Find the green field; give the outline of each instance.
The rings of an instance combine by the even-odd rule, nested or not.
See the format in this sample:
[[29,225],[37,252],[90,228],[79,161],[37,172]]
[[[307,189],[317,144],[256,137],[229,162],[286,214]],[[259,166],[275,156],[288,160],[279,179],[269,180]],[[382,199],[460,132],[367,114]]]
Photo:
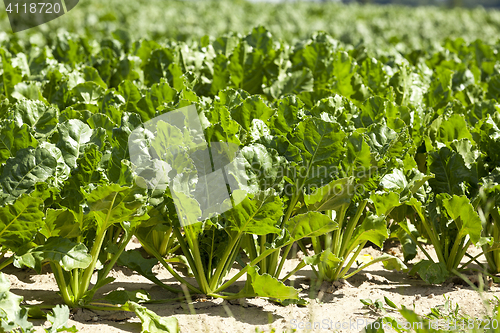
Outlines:
[[[84,1],[62,18],[25,32],[11,34],[6,15],[1,16],[0,53],[0,269],[30,267],[33,274],[51,268],[63,304],[73,308],[134,311],[144,324],[162,331],[177,332],[176,318],[161,318],[145,307],[149,296],[129,291],[111,293],[103,300],[93,299],[98,289],[114,281],[109,275],[115,265],[126,266],[163,288],[188,297],[188,293],[226,299],[264,297],[283,305],[308,303],[287,280],[305,266],[311,266],[318,281],[345,280],[372,264],[382,262],[387,270],[403,271],[430,284],[440,284],[473,268],[497,282],[500,271],[500,108],[500,13],[495,10],[345,5],[326,3],[253,4],[241,1],[200,2],[182,1]],[[20,307],[21,299],[8,291],[9,282],[0,274],[0,332],[18,328],[29,331],[28,317],[44,316],[40,309]],[[402,244],[403,258],[387,254],[356,264],[361,251],[367,246],[382,248],[387,239]],[[221,170],[215,156],[223,156],[239,166],[225,171],[222,188],[232,194],[225,199],[204,174]],[[175,110],[195,105],[201,127],[188,127],[188,118],[175,126],[166,120]],[[185,286],[184,290],[158,280],[151,268],[159,263]],[[59,306],[48,317],[55,327],[68,315],[67,308]],[[289,257],[298,250],[306,256],[294,268],[284,271]],[[472,245],[482,249],[482,261],[466,252]],[[236,292],[232,289],[240,276],[246,276],[246,284]],[[126,249],[133,238],[139,241],[143,251]],[[158,171],[158,160],[169,166],[167,171]],[[432,245],[437,258],[431,256],[424,245]],[[233,267],[238,267],[236,276],[227,277]],[[426,259],[408,263],[421,253]]]

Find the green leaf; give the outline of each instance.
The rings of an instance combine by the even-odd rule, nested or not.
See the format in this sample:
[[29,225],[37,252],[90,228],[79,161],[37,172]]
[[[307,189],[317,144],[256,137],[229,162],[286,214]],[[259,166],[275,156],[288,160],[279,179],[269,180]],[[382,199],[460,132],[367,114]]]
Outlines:
[[294,132],[290,134],[290,143],[300,150],[300,157],[301,169],[295,171],[294,179],[299,180],[302,186],[309,186],[320,187],[325,185],[331,181],[332,174],[345,152],[344,144],[345,134],[341,129],[339,124],[327,122],[320,119],[313,118],[309,118],[299,124]]
[[87,202],[90,210],[97,220],[100,230],[104,231],[113,224],[125,221],[130,221],[136,223],[149,217],[143,210],[146,199],[144,189],[137,187],[131,187],[121,186],[117,184],[101,185],[87,195]]
[[447,145],[455,140],[467,139],[472,141],[472,136],[468,129],[467,123],[463,115],[453,114],[447,119],[443,119],[442,116],[436,119],[431,125],[429,129],[429,136],[432,142],[437,141],[443,143]]
[[327,216],[318,212],[307,212],[306,214],[300,214],[295,216],[286,223],[285,227],[289,231],[291,238],[295,241],[307,237],[316,237],[337,229],[339,225]]
[[289,286],[287,286],[277,279],[266,273],[261,275],[258,274],[258,267],[252,266],[248,266],[247,275],[247,281],[244,289],[239,293],[244,297],[250,297],[254,296],[274,298],[279,300],[294,299],[298,299],[299,290]]
[[252,198],[246,197],[242,202],[225,214],[230,222],[229,228],[239,232],[260,235],[265,235],[271,233],[278,234],[282,231],[277,226],[283,213],[283,204],[281,199],[279,196],[269,195],[262,193]]
[[359,226],[355,229],[351,239],[348,244],[348,248],[352,249],[361,243],[365,241],[369,241],[373,243],[378,247],[382,248],[384,241],[388,238],[389,234],[387,228],[385,218],[384,216],[380,216],[369,214],[363,221]]
[[462,237],[468,234],[475,245],[481,238],[482,224],[480,219],[477,213],[467,197],[465,196],[458,196],[454,195],[451,199],[444,199],[443,204],[448,214],[456,223]]
[[80,229],[79,222],[75,219],[75,215],[69,210],[63,209],[46,209],[46,215],[45,220],[39,232],[47,238],[58,236],[66,238],[72,238],[76,237],[80,235]]
[[174,317],[161,317],[156,314],[152,311],[143,306],[129,300],[126,305],[129,310],[134,311],[141,321],[142,325],[141,333],[179,333],[180,329],[178,325],[178,320]]
[[33,325],[28,320],[28,310],[20,307],[23,297],[16,295],[9,291],[10,287],[10,283],[8,279],[4,274],[0,272],[0,332],[10,332],[19,330],[23,332],[31,332]]
[[258,96],[251,96],[244,100],[242,104],[238,106],[231,110],[231,117],[237,122],[246,130],[250,130],[252,126],[252,120],[259,119],[263,121],[267,124],[269,119],[273,115],[275,111],[271,108],[266,105],[262,99]]
[[430,284],[440,284],[446,281],[450,274],[446,267],[446,263],[435,263],[431,261],[427,260],[422,260],[413,267],[410,272],[410,275],[418,274],[424,281]]
[[288,94],[298,94],[304,92],[313,91],[314,79],[311,71],[307,68],[304,68],[300,71],[296,71],[289,73],[284,74],[284,75],[277,78],[267,90],[270,95],[275,99],[277,99]]
[[74,325],[71,327],[67,327],[68,322],[70,313],[69,307],[65,305],[57,305],[52,310],[53,314],[49,312],[47,315],[47,320],[52,324],[50,328],[44,330],[48,333],[67,332],[79,332]]
[[447,193],[451,195],[463,195],[469,183],[474,183],[475,181],[471,170],[467,167],[463,158],[459,153],[453,152],[449,147],[443,147],[437,151],[429,153],[428,158],[429,171],[435,175],[435,178],[429,180],[429,184],[435,193]]
[[158,260],[154,258],[145,259],[138,251],[133,250],[129,250],[123,252],[120,256],[117,261],[117,265],[121,266],[125,266],[132,270],[137,272],[148,279],[160,286],[164,285],[155,275],[152,271],[153,267],[158,263]]
[[42,226],[43,220],[43,216],[42,207],[43,201],[39,198],[23,195],[13,203],[2,207],[0,207],[0,244],[13,251],[17,251],[22,246],[33,240],[38,230]]
[[[0,177],[0,182],[5,193],[9,194],[13,199],[25,193],[29,193],[34,189],[35,184],[42,182],[55,183],[61,182],[67,178],[69,169],[65,163],[61,161],[62,157],[58,149],[49,145],[45,145],[46,148],[40,146],[34,149],[30,148],[23,149],[17,152],[16,157],[8,159]],[[53,177],[52,181],[49,179]]]
[[342,206],[349,205],[355,193],[355,185],[351,177],[335,180],[324,186],[317,189],[309,195],[304,195],[304,200],[309,210],[319,211],[336,210]]
[[14,105],[12,111],[12,117],[17,127],[21,127],[24,124],[28,125],[36,133],[34,137],[38,138],[45,137],[51,134],[56,128],[58,121],[59,113],[57,109],[51,106],[48,106],[41,102],[23,99]]
[[1,82],[3,90],[6,96],[10,99],[12,93],[16,84],[22,81],[22,73],[21,69],[13,66],[10,57],[7,57],[7,53],[4,49],[0,49],[0,56],[2,59],[2,66],[3,72],[1,76],[2,81]]
[[380,260],[383,264],[385,269],[389,270],[393,270],[402,271],[407,270],[407,266],[398,258],[394,256],[386,254],[385,254],[375,258],[375,261],[380,262]]
[[376,214],[380,216],[385,215],[389,212],[394,208],[400,205],[399,196],[396,192],[390,192],[386,193],[379,194],[374,193],[369,197],[373,203],[375,207]]
[[14,263],[17,267],[27,266],[34,269],[40,273],[41,271],[41,265],[45,262],[53,262],[59,264],[64,270],[69,271],[76,268],[86,268],[90,265],[92,258],[84,244],[80,243],[75,243],[66,238],[58,237],[50,237],[44,245],[31,249],[26,253],[20,256],[16,256]]
[[92,135],[92,131],[88,125],[77,119],[72,119],[58,125],[59,138],[57,146],[62,152],[65,162],[73,169],[77,168],[77,161],[84,149],[84,145],[90,141]]
[[392,308],[396,309],[398,308],[397,305],[386,296],[384,296],[384,301],[385,299],[386,304]]
[[14,122],[6,121],[0,124],[0,164],[5,163],[10,157],[14,157],[19,150],[30,147],[34,149],[37,145],[37,140],[33,136],[27,124],[23,124],[18,128]]
[[304,262],[308,265],[314,266],[321,265],[324,269],[326,271],[330,272],[335,270],[343,261],[332,253],[329,249],[327,249],[315,255],[304,258]]

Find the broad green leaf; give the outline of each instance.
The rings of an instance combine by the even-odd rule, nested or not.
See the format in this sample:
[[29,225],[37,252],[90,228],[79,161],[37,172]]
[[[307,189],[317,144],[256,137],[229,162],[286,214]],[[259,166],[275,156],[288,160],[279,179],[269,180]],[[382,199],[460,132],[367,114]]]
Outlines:
[[14,197],[17,197],[24,193],[31,191],[36,183],[44,182],[50,177],[54,175],[57,165],[57,161],[50,151],[46,149],[37,147],[36,149],[30,148],[23,149],[17,152],[16,157],[8,159],[7,161],[0,179],[4,191]]
[[51,262],[56,263],[61,266],[64,270],[69,271],[78,268],[86,268],[90,265],[92,258],[84,244],[80,243],[75,243],[66,238],[58,237],[52,237],[47,240],[45,244],[31,249],[26,253],[20,256],[16,256],[14,263],[17,267],[27,266],[35,269],[37,272],[41,272],[42,264],[45,262]]
[[304,196],[304,200],[309,210],[319,211],[336,210],[342,206],[349,205],[355,193],[355,186],[352,177],[335,180],[324,186],[317,189],[310,194]]
[[134,311],[141,321],[142,325],[141,333],[179,333],[180,331],[176,317],[161,317],[156,314],[152,311],[143,306],[131,301],[130,301],[125,305],[130,311]]
[[70,313],[70,308],[66,305],[61,305],[57,304],[52,310],[52,314],[50,311],[47,315],[47,320],[51,323],[51,327],[44,330],[48,333],[67,332],[72,332],[76,333],[78,331],[74,325],[71,327],[67,327]]
[[354,232],[348,246],[349,249],[353,249],[359,244],[365,241],[369,241],[373,243],[378,247],[382,248],[384,241],[388,238],[389,234],[387,229],[385,217],[369,214],[363,221],[354,231]]
[[47,238],[54,237],[58,236],[66,238],[72,238],[76,237],[80,235],[80,227],[78,222],[75,218],[75,215],[71,211],[64,209],[46,209],[46,216],[42,227],[39,232]]
[[258,269],[254,266],[249,266],[247,272],[247,280],[245,289],[241,291],[242,297],[249,297],[254,296],[274,298],[279,300],[294,299],[298,299],[299,290],[289,286],[287,286],[277,279],[268,274],[258,275]]
[[306,214],[300,214],[295,216],[286,223],[285,227],[289,231],[291,238],[295,241],[307,237],[316,237],[322,235],[326,233],[334,230],[338,228],[338,224],[332,220],[327,216],[318,212],[307,212]]
[[19,150],[30,147],[35,148],[37,145],[37,140],[33,136],[27,124],[23,124],[18,128],[14,122],[5,121],[0,124],[0,164],[5,163],[10,157],[14,157]]
[[71,90],[72,102],[76,104],[76,103],[80,103],[86,105],[98,105],[100,98],[104,95],[105,91],[100,85],[91,81],[86,82],[78,84]]
[[1,77],[2,81],[1,82],[2,89],[6,96],[10,99],[12,93],[16,84],[22,81],[22,72],[20,68],[13,66],[12,61],[7,55],[6,51],[4,49],[0,49],[0,56],[2,60],[2,69],[3,69]]
[[77,119],[72,119],[58,125],[58,130],[59,138],[57,146],[62,152],[65,162],[73,169],[77,168],[77,161],[84,149],[84,145],[90,141],[92,135],[92,131],[89,126]]
[[273,98],[277,99],[288,94],[296,94],[307,91],[313,91],[314,81],[312,73],[308,68],[304,68],[300,71],[296,71],[279,76],[276,81],[274,81],[267,91]]
[[40,198],[32,197],[28,195],[23,195],[11,204],[1,207],[0,208],[0,244],[5,247],[15,252],[22,246],[33,240],[38,230],[43,224],[43,217],[42,206],[43,202]]
[[338,164],[340,159],[345,154],[344,144],[345,134],[338,124],[328,122],[314,118],[309,118],[299,124],[294,132],[290,136],[290,141],[294,146],[300,150],[301,160],[301,169],[295,170],[295,178],[301,180],[301,186],[311,186],[320,187],[325,185],[331,181],[332,173]]
[[480,218],[469,200],[466,196],[458,196],[454,195],[451,199],[444,199],[443,204],[448,214],[456,223],[462,236],[469,235],[474,244],[480,240],[481,236],[482,226]]
[[279,234],[281,230],[277,226],[283,214],[283,205],[282,200],[279,196],[262,194],[257,195],[252,198],[247,197],[239,204],[231,210],[225,213],[231,224],[228,226],[232,229],[241,233],[246,233],[260,235],[265,235],[270,233]]
[[369,197],[375,206],[376,214],[380,216],[384,215],[386,216],[394,208],[400,205],[399,195],[394,192],[390,192],[386,193],[381,193],[383,194],[374,193]]
[[437,151],[429,153],[428,160],[429,171],[435,175],[434,179],[429,179],[429,184],[435,193],[447,193],[451,195],[460,195],[464,194],[465,190],[470,184],[475,182],[473,173],[466,165],[462,156],[447,147],[443,147]]
[[87,195],[87,202],[90,210],[97,220],[99,228],[102,232],[112,225],[124,221],[133,221],[136,223],[149,217],[145,214],[144,207],[146,197],[144,196],[145,190],[137,187],[131,187],[121,186],[117,184],[101,185]]
[[289,95],[278,101],[278,109],[276,113],[273,118],[274,120],[274,128],[280,132],[285,134],[291,131],[305,116],[304,103],[294,95]]
[[121,266],[125,266],[132,270],[137,272],[151,281],[160,286],[164,285],[155,275],[152,271],[153,267],[158,263],[158,260],[154,258],[145,259],[138,251],[133,250],[129,250],[123,252],[120,256],[117,261],[117,265]]
[[261,98],[257,96],[251,96],[244,100],[244,102],[240,105],[231,110],[231,117],[236,121],[246,130],[250,130],[254,119],[259,119],[267,124],[269,120],[275,111],[271,108],[267,106]]
[[24,124],[28,125],[35,133],[36,138],[46,137],[54,131],[57,125],[59,113],[57,109],[51,106],[48,106],[39,101],[25,100],[20,101],[13,106],[12,113],[12,117],[17,127],[21,127]]
[[10,287],[10,283],[8,279],[4,274],[0,272],[0,332],[15,332],[13,331],[31,332],[33,324],[28,321],[28,310],[20,307],[23,297],[16,295],[9,291]]
[[472,140],[472,136],[468,129],[468,127],[463,115],[453,114],[448,119],[444,119],[440,117],[434,121],[430,127],[429,132],[429,136],[432,141],[437,141],[443,143],[447,145],[455,140],[467,139]]
[[445,263],[435,263],[431,261],[427,260],[422,260],[411,269],[410,274],[413,275],[417,274],[426,282],[430,284],[440,284],[446,281],[450,274],[447,269]]

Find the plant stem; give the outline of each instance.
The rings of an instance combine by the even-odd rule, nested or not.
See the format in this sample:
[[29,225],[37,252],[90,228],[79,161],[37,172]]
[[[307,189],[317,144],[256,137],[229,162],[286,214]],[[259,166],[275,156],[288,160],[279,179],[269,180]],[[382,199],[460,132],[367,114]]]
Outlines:
[[248,267],[256,265],[258,263],[264,258],[268,256],[274,252],[279,250],[281,248],[276,248],[274,249],[269,249],[265,251],[252,261],[235,275],[235,276],[226,282],[221,286],[214,291],[213,294],[217,293],[227,288],[228,287],[237,280],[244,274],[245,274],[248,269]]
[[284,282],[288,279],[294,274],[301,269],[306,266],[305,262],[303,261],[301,261],[295,268],[284,277],[280,280],[283,282]]
[[349,253],[353,250],[353,245],[351,245],[351,248],[347,249],[348,243],[351,239],[353,233],[357,225],[359,220],[363,213],[367,203],[367,200],[363,200],[359,205],[355,215],[353,219],[350,219],[348,223],[344,234],[342,237],[342,244],[339,253],[340,257],[346,258]]
[[68,306],[73,307],[75,306],[75,302],[69,293],[68,287],[65,280],[64,274],[60,265],[56,263],[50,262],[50,265],[55,278],[64,301]]
[[215,272],[212,277],[210,285],[211,290],[217,289],[216,288],[217,283],[219,280],[219,278],[226,265],[226,261],[231,257],[231,253],[233,252],[233,249],[238,242],[242,234],[243,233],[238,233],[236,236],[231,239],[231,241],[227,247],[222,257],[223,259],[218,264]]
[[439,240],[434,233],[434,232],[430,227],[426,219],[420,211],[421,210],[414,208],[414,209],[417,213],[418,214],[425,229],[431,240],[431,242],[434,246],[437,255],[440,262],[445,263],[447,262],[444,257],[443,254]]
[[[146,243],[143,243],[143,247],[157,259],[174,277],[176,279],[180,282],[185,285],[194,292],[196,293],[203,294],[203,292],[189,283],[176,272],[173,269],[157,251],[157,250],[153,248]],[[166,289],[173,292],[178,293],[182,293],[182,291],[168,286],[169,285],[162,284],[161,286]]]
[[276,271],[273,275],[274,276],[279,279],[279,276],[290,250],[291,250],[293,243],[292,241],[285,249],[284,253],[282,255],[281,260],[278,267]]
[[0,270],[1,270],[9,265],[13,262],[14,258],[13,256],[0,263]]
[[106,235],[107,230],[101,231],[102,228],[98,228],[96,233],[97,237],[92,247],[91,253],[90,253],[92,260],[90,264],[84,271],[84,275],[83,275],[81,284],[79,289],[79,293],[77,297],[77,301],[82,298],[90,285],[90,281],[96,265],[101,247],[104,239]]
[[344,276],[348,271],[356,259],[359,255],[359,254],[364,247],[366,245],[367,241],[365,241],[359,245],[356,251],[352,256],[350,260],[343,270],[341,270],[340,274],[336,275],[335,276],[335,280],[340,277],[341,278],[345,277]]

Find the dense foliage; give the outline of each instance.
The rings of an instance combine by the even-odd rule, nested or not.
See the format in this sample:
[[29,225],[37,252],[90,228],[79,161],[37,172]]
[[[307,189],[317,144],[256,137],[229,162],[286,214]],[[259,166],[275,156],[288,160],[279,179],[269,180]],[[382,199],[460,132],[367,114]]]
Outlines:
[[[296,289],[285,284],[290,276],[306,265],[311,265],[320,280],[347,278],[374,262],[383,262],[387,269],[409,270],[406,265],[421,250],[427,258],[410,269],[428,283],[440,283],[478,259],[463,260],[470,245],[483,246],[490,274],[500,273],[500,110],[500,57],[494,39],[475,39],[479,33],[494,36],[498,29],[496,12],[453,11],[464,23],[464,38],[438,38],[440,30],[450,37],[461,33],[453,15],[422,10],[428,19],[407,20],[403,27],[384,26],[407,10],[400,8],[381,10],[363,22],[370,30],[353,30],[337,39],[325,32],[317,32],[296,42],[291,39],[323,26],[312,25],[317,8],[348,10],[350,17],[362,17],[368,8],[295,4],[291,7],[271,7],[286,18],[283,8],[298,15],[304,7],[313,13],[304,20],[287,20],[292,25],[276,32],[290,41],[279,40],[262,25],[243,36],[235,32],[210,37],[190,26],[151,25],[152,19],[136,22],[137,30],[150,32],[152,38],[139,38],[122,29],[107,34],[118,14],[129,20],[128,12],[138,9],[131,4],[113,17],[84,17],[95,21],[95,35],[60,32],[43,36],[37,30],[14,36],[5,35],[0,45],[0,234],[1,268],[11,264],[40,270],[48,264],[56,278],[62,299],[70,307],[134,310],[144,323],[172,331],[178,330],[174,320],[159,318],[138,303],[148,298],[130,292],[107,295],[108,306],[92,301],[97,290],[114,280],[108,276],[115,264],[126,265],[169,291],[184,292],[155,278],[151,268],[159,262],[191,292],[225,298],[263,296],[282,302],[301,302]],[[152,119],[188,105],[196,105],[203,133],[189,133],[205,137],[211,146],[220,141],[238,146],[244,171],[232,175],[236,181],[243,178],[246,197],[226,213],[185,225],[178,220],[194,221],[201,215],[200,202],[192,198],[201,177],[189,167],[195,164],[189,139],[179,128],[164,127],[180,152],[176,157],[178,189],[189,205],[177,207],[171,189],[145,188],[129,155],[130,134]],[[387,238],[398,238],[403,246],[404,261],[386,254],[351,269],[366,244],[382,247]],[[218,11],[217,3],[193,4],[182,2],[164,13],[192,10],[191,19],[204,6]],[[284,272],[284,264],[294,247],[301,249],[306,256],[293,270]],[[261,7],[244,3],[220,12],[223,16],[248,10],[250,17]],[[151,257],[146,259],[138,251],[124,251],[134,235]],[[230,294],[227,290],[242,275],[247,277],[245,288]],[[187,281],[178,266],[187,266],[197,283]],[[421,244],[433,244],[438,260],[434,260]],[[226,22],[209,28],[218,33],[232,26]],[[20,308],[13,315],[23,323],[27,314]],[[424,27],[445,18],[434,32]],[[181,37],[187,41],[159,38],[165,35]],[[409,33],[416,23],[423,34]],[[240,31],[247,29],[247,23],[238,22]],[[97,283],[89,283],[97,270]],[[233,267],[239,267],[235,275],[228,274]],[[13,299],[6,286],[4,296]],[[75,30],[90,29],[88,23]],[[152,134],[143,130],[144,138]]]

